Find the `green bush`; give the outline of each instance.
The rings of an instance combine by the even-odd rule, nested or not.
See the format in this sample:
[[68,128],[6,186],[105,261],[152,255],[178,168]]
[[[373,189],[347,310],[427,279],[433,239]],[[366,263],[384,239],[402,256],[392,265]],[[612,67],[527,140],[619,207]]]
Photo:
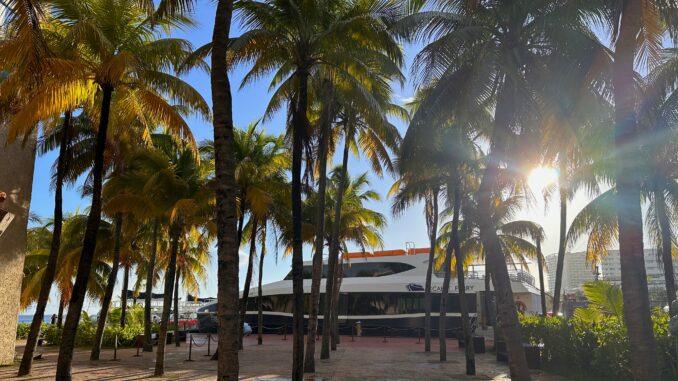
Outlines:
[[28,336],[28,332],[29,334],[31,324],[29,323],[19,323],[17,326],[16,339],[26,339]]
[[[523,316],[520,320],[525,341],[535,344],[543,344],[543,367],[550,371],[581,380],[631,380],[629,341],[625,325],[615,316],[603,316],[591,321],[574,317],[568,320],[552,317]],[[675,338],[668,335],[668,315],[658,311],[653,314],[654,331],[658,346],[658,366],[660,367],[662,380],[678,380],[678,371],[675,365]]]
[[[113,347],[115,342],[115,337],[117,333],[119,347],[133,347],[136,343],[136,335],[143,335],[143,326],[133,322],[133,324],[127,324],[125,328],[121,328],[117,325],[108,325],[104,328],[104,332],[102,342],[102,347]],[[80,347],[88,347],[93,344],[96,332],[96,322],[91,321],[87,315],[83,315],[76,334],[75,346]],[[54,345],[60,344],[62,330],[53,325],[48,325],[43,331],[43,336],[48,343]]]

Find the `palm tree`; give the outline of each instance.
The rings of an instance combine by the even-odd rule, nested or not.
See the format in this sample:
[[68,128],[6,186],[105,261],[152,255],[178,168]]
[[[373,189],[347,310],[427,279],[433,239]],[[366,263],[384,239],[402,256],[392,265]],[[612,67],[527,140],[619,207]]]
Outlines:
[[642,136],[637,113],[637,95],[635,87],[635,66],[637,62],[652,68],[659,60],[662,34],[667,26],[675,31],[675,21],[664,12],[664,8],[675,8],[674,4],[649,0],[637,0],[628,2],[610,1],[592,2],[594,7],[589,14],[601,21],[611,33],[614,59],[612,74],[615,131],[614,174],[616,189],[615,201],[618,223],[622,289],[624,289],[624,315],[630,339],[632,374],[636,380],[652,380],[658,377],[657,367],[653,365],[657,350],[653,334],[644,261],[643,226],[641,204],[641,186],[643,170],[635,160],[638,156]]
[[[115,2],[116,9],[107,1],[90,1],[85,8],[80,2],[67,2],[54,4],[59,21],[71,31],[68,35],[73,46],[85,46],[98,54],[80,55],[78,61],[69,62],[69,71],[62,76],[57,84],[44,86],[13,119],[9,127],[11,132],[19,126],[29,125],[48,116],[76,107],[85,101],[97,99],[100,105],[99,118],[92,181],[92,204],[90,210],[90,222],[84,239],[83,252],[64,329],[58,364],[57,377],[69,379],[75,333],[84,301],[85,289],[96,245],[96,234],[101,214],[101,192],[104,158],[108,125],[114,92],[117,99],[134,99],[144,106],[144,112],[164,122],[167,127],[188,132],[188,127],[180,116],[161,98],[167,89],[172,89],[172,98],[179,99],[194,110],[205,110],[206,106],[195,90],[177,78],[164,72],[162,68],[180,64],[178,60],[188,56],[190,46],[183,40],[157,38],[153,23],[144,16],[144,10],[134,1]],[[98,28],[97,33],[76,33],[85,26]],[[121,39],[119,33],[125,29],[131,34],[140,37]],[[156,21],[169,26],[174,22]],[[108,24],[113,20],[117,23],[115,28]],[[106,39],[92,38],[105,35]],[[112,43],[102,45],[104,40]],[[110,17],[114,13],[120,17]]]
[[[277,188],[286,185],[285,172],[288,167],[288,159],[283,150],[284,146],[283,137],[268,135],[264,131],[256,132],[257,123],[253,123],[245,130],[236,130],[234,143],[236,155],[236,181],[240,194],[240,214],[242,219],[247,211],[250,215],[249,227],[250,233],[249,243],[250,251],[244,286],[243,296],[240,301],[240,320],[244,322],[254,265],[254,261],[256,254],[256,236],[263,220],[269,212],[274,201],[273,195]],[[242,347],[242,331],[239,343]]]
[[[297,1],[243,2],[238,4],[244,27],[248,31],[232,43],[234,64],[245,61],[255,62],[253,67],[244,79],[245,84],[267,73],[277,72],[271,86],[276,89],[268,111],[278,110],[284,101],[290,102],[292,153],[292,223],[294,236],[293,275],[295,302],[293,322],[294,328],[292,379],[299,380],[303,377],[303,314],[304,300],[303,295],[301,211],[301,181],[302,149],[309,136],[309,82],[314,72],[326,66],[344,77],[355,77],[364,73],[364,68],[353,64],[369,55],[378,61],[384,61],[384,57],[400,63],[402,54],[385,27],[394,14],[394,3],[373,1],[340,3],[315,0],[311,1]],[[356,82],[347,78],[347,82]]]
[[232,109],[232,98],[228,73],[227,58],[229,51],[231,22],[233,10],[233,0],[220,0],[217,4],[212,40],[211,59],[211,90],[213,110],[215,175],[218,273],[218,307],[219,331],[218,347],[222,350],[218,359],[217,376],[219,381],[237,381],[239,372],[238,353],[238,340],[240,329],[240,323],[238,317],[238,280],[239,258],[236,237],[237,227],[235,170],[235,155],[233,142],[234,132]]
[[[439,204],[439,196],[442,186],[440,177],[435,175],[436,170],[430,170],[433,174],[423,168],[419,168],[406,172],[399,168],[401,176],[393,185],[388,194],[393,196],[392,210],[394,215],[402,214],[406,208],[417,202],[424,201],[424,211],[431,250],[429,254],[427,274],[425,284],[425,295],[424,299],[425,313],[424,331],[425,343],[425,352],[430,352],[431,332],[431,283],[438,230]],[[429,168],[433,163],[427,162]]]
[[607,56],[596,57],[603,69],[597,79],[587,65],[562,65],[562,61],[553,62],[553,71],[562,74],[556,77],[550,76],[544,80],[543,98],[547,101],[542,118],[543,127],[542,138],[542,159],[545,165],[551,165],[558,169],[558,182],[544,189],[544,198],[547,203],[557,187],[559,198],[560,215],[558,253],[554,285],[553,313],[557,316],[560,306],[562,275],[567,245],[567,216],[568,204],[579,189],[584,188],[592,195],[598,192],[594,163],[599,160],[608,145],[612,116],[609,100],[597,89],[585,85],[593,80],[609,88],[609,69],[611,62]]
[[311,292],[309,304],[309,314],[306,345],[307,349],[304,361],[304,372],[311,373],[315,372],[315,347],[317,334],[320,293],[320,287],[323,264],[323,255],[325,244],[325,196],[327,180],[327,166],[328,154],[332,123],[335,117],[335,109],[334,86],[330,78],[326,78],[320,82],[321,88],[319,94],[320,112],[313,125],[317,142],[315,159],[317,163],[316,169],[317,181],[316,224],[312,271]]
[[190,294],[197,295],[201,284],[204,284],[207,278],[207,267],[210,261],[209,251],[209,247],[212,242],[212,237],[213,233],[208,230],[203,230],[193,227],[185,233],[181,239],[179,252],[177,257],[176,266],[176,274],[174,288],[174,334],[176,346],[180,346],[179,333],[179,320],[180,316],[179,305],[179,291],[181,285]]
[[44,318],[44,314],[47,303],[56,271],[56,264],[61,242],[61,235],[63,223],[63,193],[64,173],[66,170],[66,149],[69,139],[71,119],[71,113],[67,111],[64,115],[59,150],[54,182],[55,186],[55,192],[54,221],[52,233],[52,240],[49,259],[45,269],[40,288],[40,295],[38,298],[35,312],[29,333],[18,373],[18,376],[28,375],[31,370],[33,355],[36,347],[41,325]]
[[415,65],[423,85],[435,84],[420,105],[423,115],[433,115],[449,109],[466,115],[456,115],[459,120],[473,119],[472,111],[479,105],[494,105],[493,127],[486,131],[490,149],[481,183],[477,191],[478,217],[482,240],[488,254],[488,267],[494,278],[502,328],[507,344],[511,377],[518,380],[530,380],[523,349],[519,324],[501,243],[492,220],[491,203],[500,187],[499,178],[502,162],[506,163],[512,153],[512,142],[528,134],[530,125],[526,123],[533,114],[527,110],[537,110],[536,97],[540,82],[538,77],[545,59],[556,54],[569,63],[583,56],[577,49],[599,45],[593,36],[587,32],[582,14],[573,10],[580,5],[571,3],[494,1],[487,2],[451,1],[435,5],[433,10],[421,12],[404,18],[395,31],[401,36],[412,39],[434,39],[416,56]]
[[108,316],[108,312],[117,278],[120,260],[120,253],[122,242],[122,233],[123,217],[122,213],[119,212],[115,214],[114,221],[115,227],[113,248],[112,267],[108,279],[105,293],[101,303],[102,308],[98,318],[97,327],[90,357],[90,361],[99,360],[99,358],[105,325]]
[[[389,173],[394,173],[394,167],[388,151],[396,151],[400,143],[401,137],[396,127],[386,120],[386,114],[394,114],[402,117],[407,115],[402,109],[390,103],[390,89],[375,88],[372,94],[372,109],[363,109],[362,104],[343,98],[337,102],[340,107],[338,125],[344,141],[341,169],[339,181],[343,182],[347,178],[348,164],[348,155],[350,148],[355,152],[363,152],[375,173],[381,175],[384,167]],[[325,295],[337,294],[336,276],[340,245],[339,235],[341,227],[335,223],[332,227],[329,246],[328,271]],[[323,338],[321,350],[321,359],[329,358],[330,343],[332,337],[332,350],[336,349],[336,343],[337,335],[330,335],[330,330],[323,330]],[[335,200],[333,221],[337,222],[342,220],[343,193],[345,186],[338,185],[339,192]],[[324,311],[336,312],[337,308],[333,303],[332,298],[325,298]],[[330,327],[336,331],[336,321],[331,318],[329,322],[325,321],[323,326]],[[389,75],[398,75],[393,72]]]
[[[49,220],[35,227],[28,230],[28,247],[26,253],[21,290],[20,307],[25,309],[38,301],[40,293],[42,280],[44,276],[50,256],[53,230],[53,221]],[[73,214],[65,216],[63,223],[63,243],[60,247],[54,280],[61,299],[68,299],[71,294],[80,251],[86,218],[77,211]],[[95,261],[88,286],[88,294],[93,298],[101,298],[104,293],[107,277],[111,270],[106,260],[110,258],[113,236],[111,226],[107,221],[100,226],[99,238],[107,244],[97,250]]]

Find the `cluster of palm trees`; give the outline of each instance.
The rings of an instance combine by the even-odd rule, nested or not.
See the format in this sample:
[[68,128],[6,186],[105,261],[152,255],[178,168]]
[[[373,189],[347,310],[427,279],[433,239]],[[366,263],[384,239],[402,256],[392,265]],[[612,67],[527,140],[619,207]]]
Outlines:
[[[582,235],[589,235],[587,252],[594,263],[617,241],[620,248],[625,319],[629,334],[634,378],[654,380],[657,372],[643,255],[644,232],[658,250],[664,266],[668,301],[675,299],[672,257],[677,206],[675,92],[678,75],[678,54],[662,44],[675,36],[678,6],[671,1],[646,0],[532,1],[263,0],[217,1],[212,42],[194,50],[186,40],[169,37],[173,28],[191,25],[190,12],[198,3],[190,0],[9,0],[10,22],[0,49],[0,102],[9,139],[28,139],[42,126],[41,150],[60,149],[54,176],[55,210],[52,223],[34,230],[22,303],[39,302],[20,372],[27,374],[51,284],[57,282],[67,312],[56,377],[69,380],[75,333],[87,291],[102,297],[102,330],[120,262],[127,273],[136,267],[138,288],[145,284],[147,298],[163,273],[165,298],[159,336],[167,334],[171,300],[180,280],[196,283],[194,262],[203,263],[210,240],[217,240],[219,343],[218,379],[237,380],[243,320],[260,242],[259,286],[269,231],[291,256],[294,294],[293,380],[314,371],[323,252],[329,248],[320,358],[329,358],[337,343],[336,314],[342,256],[348,241],[360,246],[379,246],[385,218],[363,203],[378,199],[365,174],[352,179],[348,172],[349,150],[362,155],[376,175],[391,174],[398,178],[391,191],[394,214],[423,203],[431,249],[428,265],[445,271],[441,310],[454,272],[464,302],[464,266],[474,260],[486,260],[486,290],[492,281],[497,300],[498,317],[507,346],[511,376],[520,381],[529,379],[507,264],[522,265],[532,257],[543,267],[543,230],[533,222],[514,220],[515,213],[532,197],[525,181],[530,169],[543,164],[559,169],[559,181],[543,195],[560,197],[559,245],[554,294],[554,312],[559,312],[564,254]],[[240,87],[267,78],[271,93],[264,120],[283,110],[288,116],[285,136],[270,136],[253,124],[245,130],[234,129],[229,70],[237,66],[249,67]],[[411,69],[418,93],[409,105],[394,104],[393,84],[404,83],[402,42],[422,44]],[[84,193],[93,197],[88,215],[62,218],[62,187],[86,174]],[[307,343],[304,339],[303,244],[313,246],[313,267]],[[193,68],[211,71],[212,110],[196,90],[179,77]],[[196,144],[184,118],[195,113],[214,123],[214,141]],[[569,203],[580,188],[589,191],[594,200],[567,227]],[[239,302],[238,251],[242,242],[250,246],[243,298]],[[467,306],[461,305],[467,348],[467,374],[475,373]],[[430,275],[426,282],[426,350],[430,350]],[[163,374],[164,340],[160,340],[155,374]],[[396,117],[410,123],[404,138],[391,122]],[[232,18],[241,24],[242,35],[230,37]],[[341,165],[329,170],[336,150],[341,147]],[[441,333],[441,361],[446,359],[445,336]]]

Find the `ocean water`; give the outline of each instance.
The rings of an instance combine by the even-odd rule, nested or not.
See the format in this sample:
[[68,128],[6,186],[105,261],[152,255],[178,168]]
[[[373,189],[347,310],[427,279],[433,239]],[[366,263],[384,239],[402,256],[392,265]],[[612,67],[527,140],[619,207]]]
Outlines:
[[[20,314],[18,317],[18,323],[31,323],[33,318],[33,314]],[[45,314],[43,321],[46,323],[50,323],[51,321],[51,314]]]

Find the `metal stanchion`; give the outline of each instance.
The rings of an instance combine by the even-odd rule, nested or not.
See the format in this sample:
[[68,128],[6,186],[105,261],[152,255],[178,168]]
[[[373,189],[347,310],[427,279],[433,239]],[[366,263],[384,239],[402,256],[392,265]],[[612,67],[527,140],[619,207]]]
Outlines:
[[192,347],[193,341],[192,334],[190,334],[189,339],[189,353],[188,360],[185,360],[190,362],[193,361],[192,358]]
[[383,341],[384,343],[388,342],[386,335],[386,332],[387,328],[385,327],[383,327],[383,337],[384,337]]
[[137,335],[136,342],[136,354],[132,357],[140,357],[140,348],[141,340],[139,339],[139,335]]
[[114,340],[114,355],[112,361],[118,361],[117,356],[118,340],[118,336],[116,333]]
[[352,342],[356,341],[354,339],[354,326],[351,326],[351,340]]
[[416,343],[420,344],[421,342],[421,328],[417,328],[418,336],[418,342]]
[[208,334],[207,340],[208,352],[205,356],[211,356],[211,334],[212,333]]
[[287,335],[287,325],[285,324],[283,329],[283,333],[284,335],[283,340],[287,340],[286,333]]

